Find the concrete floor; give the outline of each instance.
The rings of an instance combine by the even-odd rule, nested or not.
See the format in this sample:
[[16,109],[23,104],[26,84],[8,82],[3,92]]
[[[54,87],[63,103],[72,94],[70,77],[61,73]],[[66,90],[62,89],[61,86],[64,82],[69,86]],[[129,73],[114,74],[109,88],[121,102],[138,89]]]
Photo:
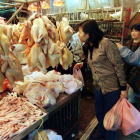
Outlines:
[[[80,138],[84,133],[86,130],[88,125],[95,116],[95,112],[94,105],[95,107],[94,100],[93,92],[92,94],[88,92],[84,93],[86,92],[82,93],[81,103],[80,116],[80,123],[79,130],[79,134],[76,138],[76,140],[80,139]],[[132,134],[128,136],[124,136],[121,130],[119,130],[118,133],[118,140],[140,140],[140,137],[136,136],[137,135]],[[94,134],[97,131],[93,131]],[[93,140],[91,139],[89,138],[89,140]],[[140,135],[140,132],[139,133]]]

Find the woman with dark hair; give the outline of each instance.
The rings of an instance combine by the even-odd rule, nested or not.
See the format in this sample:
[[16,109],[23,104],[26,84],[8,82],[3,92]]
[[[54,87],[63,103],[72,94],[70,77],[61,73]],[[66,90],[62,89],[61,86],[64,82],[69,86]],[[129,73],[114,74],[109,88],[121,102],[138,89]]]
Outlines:
[[[137,51],[139,49],[140,45],[140,23],[136,23],[138,24],[134,24],[131,28],[131,39],[127,41],[128,42],[124,45],[126,46],[133,52]],[[129,98],[129,102],[130,102],[137,108],[138,101],[137,103],[137,98],[134,93],[132,88],[128,85],[127,84],[127,89],[128,93],[127,93]],[[128,63],[128,61],[132,61],[132,58],[130,57],[128,57],[123,60],[127,63],[125,63],[125,67],[126,75],[128,76],[131,70],[132,70],[134,66],[132,66],[132,65]],[[120,50],[122,50],[121,48]],[[121,51],[120,52],[121,54]]]
[[103,36],[103,32],[99,29],[98,25],[95,20],[88,20],[90,21],[85,21],[79,24],[79,37],[81,41],[89,44],[88,50],[88,54],[87,63],[82,63],[78,63],[73,67],[76,69],[80,69],[78,68],[84,67],[88,64],[91,69],[93,78],[94,91],[95,97],[95,108],[96,114],[99,124],[99,134],[95,137],[91,137],[95,140],[117,140],[117,131],[109,131],[105,130],[103,124],[103,120],[105,115],[116,103],[120,97],[125,99],[126,95],[126,82],[125,78],[124,65],[118,49],[116,45],[108,39]]
[[[135,66],[140,67],[140,25],[139,23],[134,25],[131,28],[131,35],[132,39],[127,42],[126,45],[128,47],[123,46],[120,44],[117,45],[118,48],[123,59],[126,63],[125,65],[126,71],[126,75],[128,76],[131,71]],[[129,101],[140,111],[140,95],[136,94],[131,87],[132,86],[127,85],[127,89],[128,93],[127,93],[129,97]]]

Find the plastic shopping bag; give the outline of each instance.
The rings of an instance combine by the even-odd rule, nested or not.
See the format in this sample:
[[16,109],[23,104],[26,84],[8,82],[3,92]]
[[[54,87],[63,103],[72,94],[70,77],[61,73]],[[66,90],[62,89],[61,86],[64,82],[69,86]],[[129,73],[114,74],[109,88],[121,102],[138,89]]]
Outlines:
[[80,69],[73,69],[73,77],[78,79],[78,80],[82,82],[83,86],[84,85],[84,81],[82,73]]
[[103,125],[104,123],[104,127],[107,131],[108,130],[116,131],[120,126],[122,121],[122,117],[123,105],[123,100],[120,98],[116,104],[110,109],[112,110],[109,110],[106,114],[104,118]]
[[127,136],[128,135],[138,130],[139,128],[140,130],[140,113],[132,104],[127,101],[127,99],[124,99],[123,110],[122,123],[121,127],[124,134],[125,135]]

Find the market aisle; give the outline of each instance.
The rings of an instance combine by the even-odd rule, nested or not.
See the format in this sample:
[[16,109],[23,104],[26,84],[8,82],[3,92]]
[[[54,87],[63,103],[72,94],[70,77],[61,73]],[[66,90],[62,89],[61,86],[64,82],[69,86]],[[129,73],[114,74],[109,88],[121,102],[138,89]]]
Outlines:
[[[95,116],[95,112],[94,105],[95,107],[94,100],[94,94],[87,91],[83,93],[82,94],[81,100],[80,115],[79,130],[79,135],[76,136],[75,140],[79,140],[87,129],[88,129],[88,126],[89,124]],[[140,140],[140,137],[136,136],[137,135],[132,134],[128,136],[124,136],[121,130],[119,130],[118,133],[118,140]],[[98,129],[96,128],[91,135],[91,136],[96,133],[97,133]],[[92,138],[89,138],[89,140],[92,140]]]

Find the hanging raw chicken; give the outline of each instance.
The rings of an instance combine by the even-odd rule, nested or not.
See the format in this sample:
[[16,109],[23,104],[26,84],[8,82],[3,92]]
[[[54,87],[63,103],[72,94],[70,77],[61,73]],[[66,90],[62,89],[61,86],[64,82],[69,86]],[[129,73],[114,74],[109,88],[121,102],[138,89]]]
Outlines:
[[46,29],[42,19],[41,18],[37,18],[33,20],[33,24],[31,28],[31,35],[34,40],[35,41],[33,42],[40,43],[43,38],[45,42],[45,45],[43,49],[43,51],[46,55],[47,51],[48,37],[48,33]]
[[57,21],[57,27],[59,32],[60,40],[60,41],[65,43],[66,45],[69,41],[69,39],[70,41],[74,32],[73,28],[69,26],[69,23],[67,18],[63,17],[61,22],[59,24]]

